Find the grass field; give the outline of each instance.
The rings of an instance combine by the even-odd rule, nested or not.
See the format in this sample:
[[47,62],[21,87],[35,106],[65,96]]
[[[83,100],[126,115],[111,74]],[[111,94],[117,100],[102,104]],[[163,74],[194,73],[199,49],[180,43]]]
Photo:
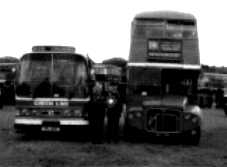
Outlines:
[[87,141],[61,140],[57,138],[45,139],[34,139],[24,138],[19,135],[14,133],[13,128],[13,119],[15,112],[13,107],[7,107],[0,111],[0,167],[53,167],[92,166],[140,166],[163,167],[169,166],[190,167],[194,166],[205,167],[216,167],[227,166],[227,118],[222,110],[210,109],[204,109],[203,128],[201,142],[199,146],[189,146],[174,144],[166,144],[162,143],[158,144],[150,143],[130,143],[122,141],[118,144],[108,144],[94,145]]

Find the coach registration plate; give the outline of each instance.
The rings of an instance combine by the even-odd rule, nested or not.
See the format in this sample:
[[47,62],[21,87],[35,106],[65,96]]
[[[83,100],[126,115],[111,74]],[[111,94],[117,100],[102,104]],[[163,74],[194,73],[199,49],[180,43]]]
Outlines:
[[60,130],[60,125],[59,121],[43,121],[41,131],[50,132],[59,132]]
[[46,126],[48,127],[45,126],[41,128],[41,131],[48,132],[59,132],[60,130],[60,128],[58,127],[52,127],[48,126],[50,127]]

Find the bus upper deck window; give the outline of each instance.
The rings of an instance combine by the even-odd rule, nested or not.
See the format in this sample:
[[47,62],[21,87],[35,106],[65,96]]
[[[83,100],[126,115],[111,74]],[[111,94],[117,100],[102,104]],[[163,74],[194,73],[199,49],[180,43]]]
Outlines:
[[195,22],[189,20],[185,20],[183,21],[167,21],[166,30],[167,28],[167,35],[168,37],[177,38],[195,38],[197,34],[196,33],[196,26]]
[[183,37],[186,38],[195,38],[197,36],[197,32],[195,27],[189,26],[188,27],[184,27],[183,32]]

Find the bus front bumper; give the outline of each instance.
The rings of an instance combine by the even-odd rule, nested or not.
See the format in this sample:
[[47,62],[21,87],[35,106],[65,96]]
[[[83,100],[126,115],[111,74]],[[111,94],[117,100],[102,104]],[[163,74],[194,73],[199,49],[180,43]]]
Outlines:
[[15,118],[14,123],[14,127],[17,133],[18,132],[36,131],[51,132],[56,132],[72,130],[74,128],[88,126],[89,124],[88,120],[82,119],[81,118],[75,119],[54,119],[48,120],[50,119],[31,118]]

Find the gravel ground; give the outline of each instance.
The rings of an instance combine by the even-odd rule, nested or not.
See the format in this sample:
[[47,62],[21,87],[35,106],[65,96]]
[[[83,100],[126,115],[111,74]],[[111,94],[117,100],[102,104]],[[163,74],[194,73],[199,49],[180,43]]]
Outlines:
[[0,167],[53,167],[92,166],[141,166],[164,167],[169,166],[190,167],[194,166],[205,167],[216,167],[227,166],[227,118],[222,110],[210,109],[204,109],[202,140],[199,146],[188,146],[177,144],[169,144],[161,143],[157,144],[153,143],[130,143],[122,141],[118,144],[108,144],[94,145],[87,141],[76,141],[68,139],[62,140],[57,137],[45,138],[25,138],[13,132],[13,119],[15,112],[14,107],[6,107],[0,111]]

